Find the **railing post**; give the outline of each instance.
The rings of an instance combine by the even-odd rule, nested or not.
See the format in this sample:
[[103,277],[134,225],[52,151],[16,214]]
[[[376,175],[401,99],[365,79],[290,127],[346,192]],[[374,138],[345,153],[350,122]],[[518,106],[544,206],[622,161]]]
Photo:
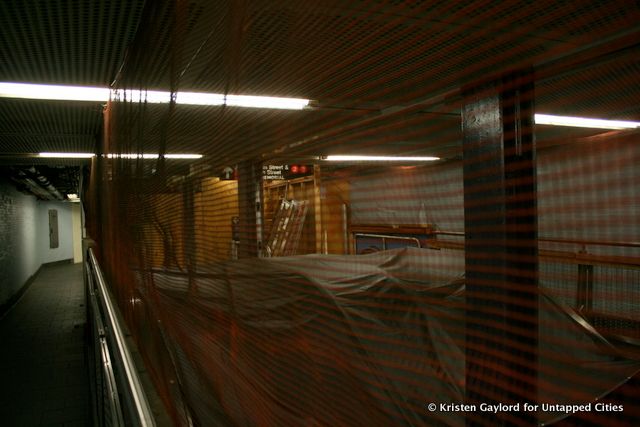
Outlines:
[[[578,263],[578,277],[576,301],[576,310],[581,311],[591,312],[593,308],[593,281],[594,265]],[[587,250],[583,247],[579,254],[586,254]]]

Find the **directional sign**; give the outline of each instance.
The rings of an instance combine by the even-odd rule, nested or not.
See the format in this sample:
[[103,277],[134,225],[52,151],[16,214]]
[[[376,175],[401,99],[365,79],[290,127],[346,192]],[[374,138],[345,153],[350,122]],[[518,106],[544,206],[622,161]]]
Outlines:
[[262,176],[263,180],[285,180],[285,175],[289,170],[289,165],[262,165]]
[[222,173],[220,177],[221,180],[234,180],[236,179],[234,175],[234,170],[232,167],[226,166],[222,171]]

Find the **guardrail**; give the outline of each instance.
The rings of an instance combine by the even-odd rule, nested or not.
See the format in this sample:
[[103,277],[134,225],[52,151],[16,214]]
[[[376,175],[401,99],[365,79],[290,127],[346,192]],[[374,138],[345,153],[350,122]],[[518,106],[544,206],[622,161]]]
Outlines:
[[[637,254],[640,249],[640,242],[630,241],[608,241],[543,237],[538,239],[540,243],[564,245],[560,248],[539,250],[539,275],[540,285],[563,303],[573,308],[589,320],[596,329],[608,337],[640,347],[640,316],[637,309],[637,303],[640,299],[640,258]],[[444,231],[437,231],[433,233],[446,239],[433,239],[428,241],[428,246],[441,249],[464,250],[464,232]]]
[[420,248],[421,244],[419,239],[415,237],[402,236],[398,235],[391,235],[367,233],[354,233],[353,235],[355,240],[354,244],[357,250],[359,243],[358,239],[361,238],[370,239],[374,239],[380,243],[380,247],[374,246],[370,246],[370,248],[365,248],[363,254],[371,251],[388,250],[387,243],[390,242],[400,243],[401,246],[411,246]]
[[89,247],[85,263],[88,319],[91,324],[90,333],[90,343],[92,348],[89,354],[92,369],[90,370],[92,387],[94,426],[139,426],[148,427],[155,426],[156,423],[127,343],[125,328],[118,309],[113,301],[93,251]]

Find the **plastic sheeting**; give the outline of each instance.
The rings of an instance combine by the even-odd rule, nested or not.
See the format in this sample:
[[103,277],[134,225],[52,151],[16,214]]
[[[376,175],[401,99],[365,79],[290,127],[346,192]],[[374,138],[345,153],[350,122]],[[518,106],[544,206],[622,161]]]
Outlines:
[[[154,308],[162,319],[164,339],[170,353],[185,402],[196,425],[271,426],[403,426],[464,425],[464,412],[427,411],[427,403],[463,404],[465,376],[464,256],[456,251],[407,248],[361,256],[338,256],[316,255],[270,259],[250,259],[224,263],[188,276],[177,271],[155,271],[146,277],[152,281]],[[539,401],[564,404],[587,403],[601,397],[640,370],[640,361],[624,355],[600,336],[579,316],[544,296],[540,298]],[[538,420],[545,423],[566,416],[562,413],[540,411]]]

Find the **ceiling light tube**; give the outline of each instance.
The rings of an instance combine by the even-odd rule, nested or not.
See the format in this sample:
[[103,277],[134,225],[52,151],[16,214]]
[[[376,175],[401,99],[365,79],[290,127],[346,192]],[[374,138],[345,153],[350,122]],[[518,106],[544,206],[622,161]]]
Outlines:
[[43,152],[39,153],[39,157],[48,158],[91,158],[96,155],[93,153],[87,153],[67,152]]
[[[165,91],[137,90],[133,89],[114,89],[95,87],[71,86],[4,82],[0,82],[0,98],[9,98],[105,102],[111,99],[115,101],[143,102],[152,103],[170,103],[172,93]],[[260,96],[234,95],[227,95],[216,93],[176,92],[174,101],[178,104],[189,105],[227,106],[275,109],[288,109],[299,110],[305,108],[309,103],[309,99]]]
[[535,124],[562,126],[591,128],[610,129],[631,129],[640,127],[640,122],[614,120],[610,120],[589,118],[565,116],[559,116],[543,114],[535,114]]
[[[152,159],[157,159],[161,156],[159,154],[149,153],[110,153],[105,156],[110,159],[143,159],[147,160]],[[193,160],[202,158],[204,156],[201,154],[165,154],[163,157],[166,159],[189,159]]]
[[412,162],[435,161],[440,160],[440,157],[424,156],[380,156],[358,155],[330,155],[322,158],[322,159],[328,161],[340,161],[344,162],[355,161],[372,161],[401,162]]
[[[307,99],[258,96],[232,95],[228,95],[213,93],[187,92],[176,92],[175,99],[176,104],[189,105],[219,106],[223,105],[239,107],[261,108],[272,109],[289,109],[298,110],[302,109],[308,105],[310,101]],[[169,103],[171,95],[169,92],[129,90],[123,90],[119,89],[113,91],[112,98],[118,101],[126,101],[156,103]]]
[[149,154],[123,153],[108,153],[110,154],[106,154],[106,157],[110,159],[120,159],[118,158],[127,159],[156,159],[160,156],[157,154]]
[[52,100],[93,101],[106,102],[109,98],[109,88],[53,85],[32,84],[24,83],[12,83],[0,82],[0,97],[9,98]]
[[225,104],[225,100],[224,95],[221,94],[211,93],[183,92],[176,92],[176,104],[193,105],[218,106]]
[[202,158],[204,156],[201,154],[166,154],[165,153],[164,158],[169,159],[193,159],[193,160]]
[[256,108],[287,109],[300,110],[306,107],[309,103],[308,99],[273,97],[237,95],[226,95],[226,105],[232,106]]
[[169,103],[171,96],[169,92],[158,91],[123,89],[116,89],[111,92],[111,97],[114,101],[135,102],[158,103],[160,104],[165,103]]

